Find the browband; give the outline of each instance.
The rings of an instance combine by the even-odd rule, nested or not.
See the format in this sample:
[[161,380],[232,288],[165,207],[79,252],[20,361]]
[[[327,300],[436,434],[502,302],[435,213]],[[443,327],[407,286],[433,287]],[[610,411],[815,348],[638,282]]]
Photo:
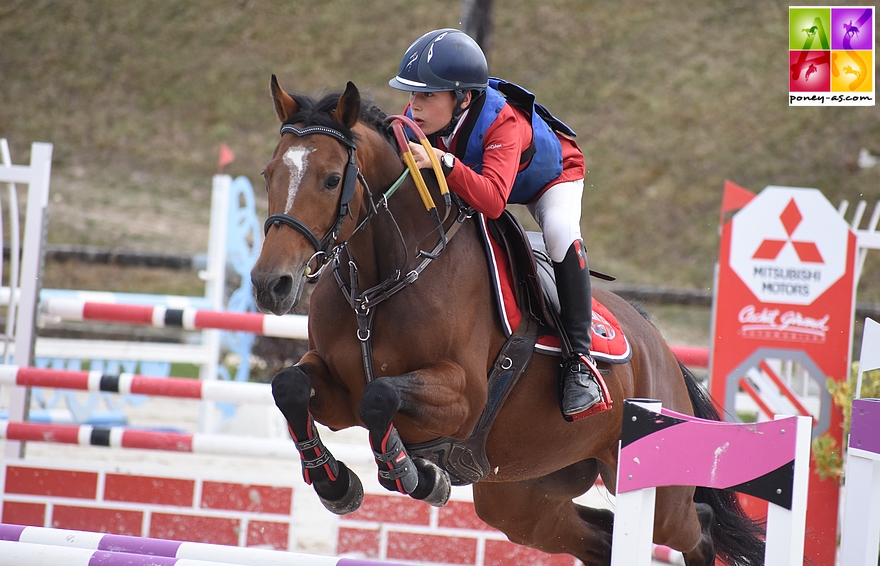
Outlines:
[[336,130],[325,126],[315,125],[304,128],[300,128],[292,124],[283,124],[280,131],[281,135],[288,133],[292,133],[300,137],[313,134],[321,134],[328,135],[335,138],[351,149],[356,149],[355,143]]

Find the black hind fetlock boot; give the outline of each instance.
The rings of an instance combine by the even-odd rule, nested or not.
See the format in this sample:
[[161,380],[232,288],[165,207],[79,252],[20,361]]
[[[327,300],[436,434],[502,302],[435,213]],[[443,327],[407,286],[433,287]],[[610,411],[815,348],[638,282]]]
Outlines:
[[574,421],[608,409],[611,405],[601,374],[590,354],[591,350],[592,301],[590,275],[585,246],[581,240],[575,240],[568,250],[562,262],[553,264],[560,305],[563,340],[564,359],[561,370],[560,383],[561,409],[566,420]]

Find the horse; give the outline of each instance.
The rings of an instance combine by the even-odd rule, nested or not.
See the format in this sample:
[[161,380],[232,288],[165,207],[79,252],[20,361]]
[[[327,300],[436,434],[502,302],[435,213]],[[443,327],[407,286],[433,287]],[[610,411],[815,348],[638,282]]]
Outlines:
[[811,74],[818,72],[818,68],[815,66],[816,65],[811,63],[806,72],[805,77],[805,81],[808,81]]
[[852,66],[848,65],[844,67],[844,74],[850,74],[856,76],[856,78],[860,78],[860,71],[858,70],[853,69]]
[[[284,92],[273,74],[270,88],[282,135],[262,173],[268,194],[268,214],[261,253],[251,272],[256,303],[262,312],[283,315],[296,305],[306,286],[314,284],[309,307],[308,351],[296,365],[282,369],[272,380],[272,394],[302,457],[303,475],[328,510],[341,515],[355,511],[364,497],[358,476],[328,451],[315,428],[315,421],[335,430],[359,426],[367,429],[382,486],[439,507],[447,503],[454,477],[429,458],[409,454],[418,446],[443,437],[458,441],[469,437],[487,405],[487,379],[506,340],[492,294],[485,250],[477,221],[460,202],[442,215],[430,213],[403,164],[383,112],[363,99],[351,81],[342,92],[318,98]],[[504,533],[513,542],[549,553],[567,553],[590,565],[610,565],[613,512],[579,505],[572,500],[588,491],[600,475],[613,494],[624,398],[659,398],[668,409],[705,418],[719,418],[711,400],[688,369],[678,361],[655,327],[632,305],[607,290],[595,289],[594,296],[614,314],[631,343],[632,357],[626,364],[602,364],[612,408],[573,423],[563,419],[556,391],[560,357],[536,352],[502,405],[486,438],[485,453],[489,466],[473,485],[474,509],[481,520]],[[683,552],[688,566],[714,565],[716,554],[732,565],[763,564],[762,530],[744,515],[732,492],[681,486],[657,488],[654,540]],[[424,180],[433,199],[442,199],[436,176],[427,171]]]

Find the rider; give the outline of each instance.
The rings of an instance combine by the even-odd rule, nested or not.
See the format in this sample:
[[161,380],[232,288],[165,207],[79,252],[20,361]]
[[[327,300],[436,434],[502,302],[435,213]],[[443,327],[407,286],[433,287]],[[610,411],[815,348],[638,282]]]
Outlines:
[[[590,353],[591,339],[591,286],[586,251],[580,232],[581,201],[584,184],[584,158],[569,129],[551,117],[553,132],[535,116],[533,122],[522,108],[513,105],[498,91],[505,87],[489,80],[487,62],[479,45],[465,33],[454,29],[439,29],[423,35],[409,47],[402,58],[397,76],[388,82],[392,88],[410,92],[407,112],[428,137],[442,165],[449,188],[490,219],[500,217],[508,202],[525,204],[542,229],[546,248],[553,263],[561,309],[561,320],[571,348],[562,365],[563,413],[570,420],[589,415],[588,410],[602,400],[599,383],[601,376]],[[421,144],[409,143],[418,168],[431,168],[427,152]]]

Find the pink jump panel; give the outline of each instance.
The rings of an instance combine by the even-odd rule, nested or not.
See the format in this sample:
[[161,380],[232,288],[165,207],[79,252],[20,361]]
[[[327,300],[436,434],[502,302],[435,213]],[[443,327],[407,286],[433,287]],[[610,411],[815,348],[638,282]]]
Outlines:
[[337,540],[337,553],[343,555],[347,554],[362,555],[367,558],[377,558],[379,555],[379,533],[378,529],[365,529],[344,527],[342,522],[338,531]]
[[446,505],[438,509],[438,526],[442,528],[460,528],[465,529],[490,531],[495,530],[479,519],[476,514],[473,503],[466,501],[451,501]]
[[268,521],[261,521],[251,520],[248,524],[248,529],[246,543],[247,547],[253,547],[270,548],[276,550],[288,550],[288,543],[290,527],[289,523],[284,523]]
[[507,541],[487,540],[485,546],[484,566],[502,566],[519,565],[540,566],[571,566],[576,563],[571,556],[566,554],[548,554],[540,551],[515,544]]
[[[618,492],[622,493],[649,487],[679,485],[696,485],[720,488],[735,486],[772,471],[795,459],[796,420],[792,418],[748,424],[735,424],[714,422],[690,421],[669,426],[633,442],[621,449]],[[681,466],[684,459],[690,462],[690,466]]]
[[387,557],[393,560],[424,561],[429,559],[434,562],[438,562],[446,564],[460,564],[467,565],[476,563],[477,540],[473,538],[450,536],[442,536],[397,532],[392,531],[388,533]]

